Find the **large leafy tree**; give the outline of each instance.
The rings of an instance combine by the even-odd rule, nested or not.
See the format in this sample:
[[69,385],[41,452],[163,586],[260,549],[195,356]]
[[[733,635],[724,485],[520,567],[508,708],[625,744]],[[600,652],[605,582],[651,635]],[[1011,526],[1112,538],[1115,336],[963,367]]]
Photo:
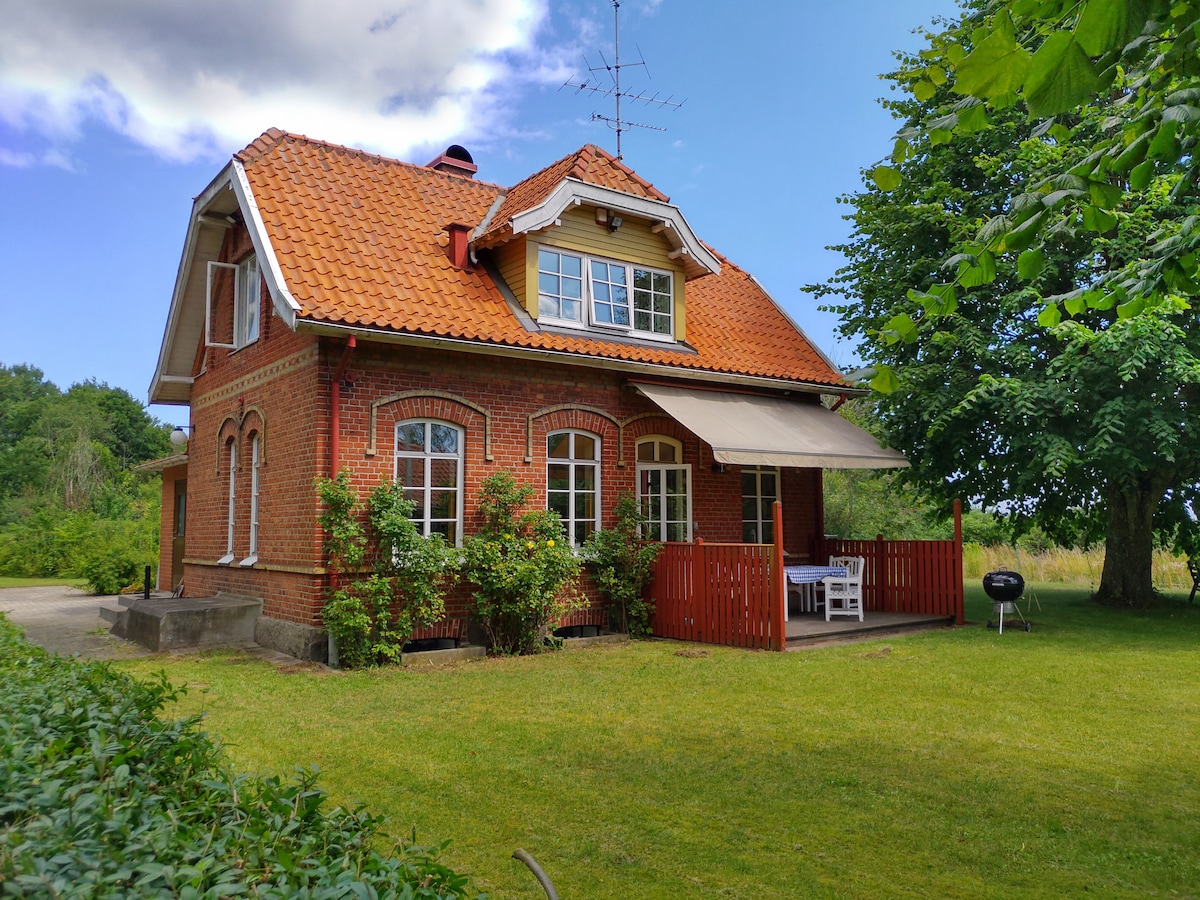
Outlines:
[[[1200,473],[1200,451],[1186,435],[1200,424],[1200,334],[1181,288],[1188,260],[1178,256],[1148,283],[1147,248],[1189,240],[1190,195],[1178,187],[1188,176],[1188,159],[1155,159],[1143,183],[1089,174],[1128,96],[1118,90],[1049,123],[1029,114],[1039,110],[1010,91],[989,105],[964,92],[954,60],[967,68],[995,40],[981,22],[997,12],[979,3],[938,35],[920,56],[903,56],[890,78],[901,93],[884,103],[903,124],[891,161],[872,170],[865,191],[846,199],[853,207],[854,235],[842,249],[848,264],[816,293],[844,295],[842,333],[862,339],[861,353],[880,370],[872,384],[883,392],[879,415],[888,440],[915,458],[914,478],[944,500],[956,495],[1002,507],[1062,538],[1105,535],[1107,553],[1098,597],[1103,601],[1143,606],[1153,600],[1150,565],[1156,519],[1179,521]],[[1045,31],[1028,35],[1033,58],[1050,39]]]

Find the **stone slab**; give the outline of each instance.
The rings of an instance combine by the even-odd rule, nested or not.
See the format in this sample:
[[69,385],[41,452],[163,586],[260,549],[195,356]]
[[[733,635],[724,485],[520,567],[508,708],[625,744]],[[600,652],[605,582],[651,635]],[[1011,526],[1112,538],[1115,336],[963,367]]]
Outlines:
[[124,636],[153,651],[195,647],[220,646],[255,641],[255,624],[262,610],[262,600],[232,595],[220,595],[215,597],[195,598],[138,599],[130,605],[124,616]]

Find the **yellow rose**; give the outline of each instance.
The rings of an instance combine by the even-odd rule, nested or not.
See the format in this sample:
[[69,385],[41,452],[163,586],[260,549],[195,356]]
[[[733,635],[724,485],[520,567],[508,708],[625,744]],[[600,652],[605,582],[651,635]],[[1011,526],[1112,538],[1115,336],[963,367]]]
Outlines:
[[555,544],[554,540],[550,538],[547,542],[547,546],[552,548]]
[[533,541],[528,541],[526,545],[528,549],[533,549],[535,545]]

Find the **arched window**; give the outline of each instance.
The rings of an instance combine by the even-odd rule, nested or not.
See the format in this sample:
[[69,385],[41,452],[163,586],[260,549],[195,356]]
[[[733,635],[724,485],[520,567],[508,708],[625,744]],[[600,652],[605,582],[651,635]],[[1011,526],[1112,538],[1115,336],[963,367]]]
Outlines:
[[405,496],[414,502],[413,518],[425,536],[439,532],[452,544],[461,544],[463,461],[464,431],[458,426],[433,420],[420,419],[401,422],[396,428],[395,479],[403,484]]
[[779,469],[774,467],[745,466],[742,470],[742,505],[743,541],[749,543],[772,543],[774,539],[773,532],[773,503],[779,499]]
[[227,545],[225,554],[218,561],[219,565],[230,565],[234,558],[236,498],[237,450],[235,441],[231,439],[227,445],[228,477],[227,522]]
[[691,541],[691,505],[690,482],[691,466],[682,462],[682,446],[679,441],[665,436],[651,435],[639,440],[637,444],[637,473],[638,495],[643,514],[647,519],[647,536],[654,540],[684,542]]
[[581,546],[590,534],[599,527],[600,453],[600,439],[594,435],[574,429],[550,433],[547,438],[547,507],[559,515],[573,546]]
[[254,433],[251,439],[250,504],[250,516],[249,545],[247,557],[241,561],[240,566],[247,567],[256,565],[258,557],[259,520],[260,469],[261,449],[261,441],[259,433]]

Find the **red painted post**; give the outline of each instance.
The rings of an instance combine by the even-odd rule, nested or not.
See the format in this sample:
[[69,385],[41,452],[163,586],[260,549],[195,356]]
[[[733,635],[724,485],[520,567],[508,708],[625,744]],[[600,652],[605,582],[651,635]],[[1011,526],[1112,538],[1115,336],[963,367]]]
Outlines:
[[783,651],[786,647],[786,579],[783,572],[784,556],[782,503],[776,499],[773,504],[773,521],[774,537],[771,570],[771,592],[772,606],[768,623],[770,628],[771,650]]
[[962,500],[956,498],[953,503],[954,521],[954,548],[953,555],[954,563],[952,579],[955,608],[955,625],[963,625],[965,620],[965,604],[963,580],[962,510]]

